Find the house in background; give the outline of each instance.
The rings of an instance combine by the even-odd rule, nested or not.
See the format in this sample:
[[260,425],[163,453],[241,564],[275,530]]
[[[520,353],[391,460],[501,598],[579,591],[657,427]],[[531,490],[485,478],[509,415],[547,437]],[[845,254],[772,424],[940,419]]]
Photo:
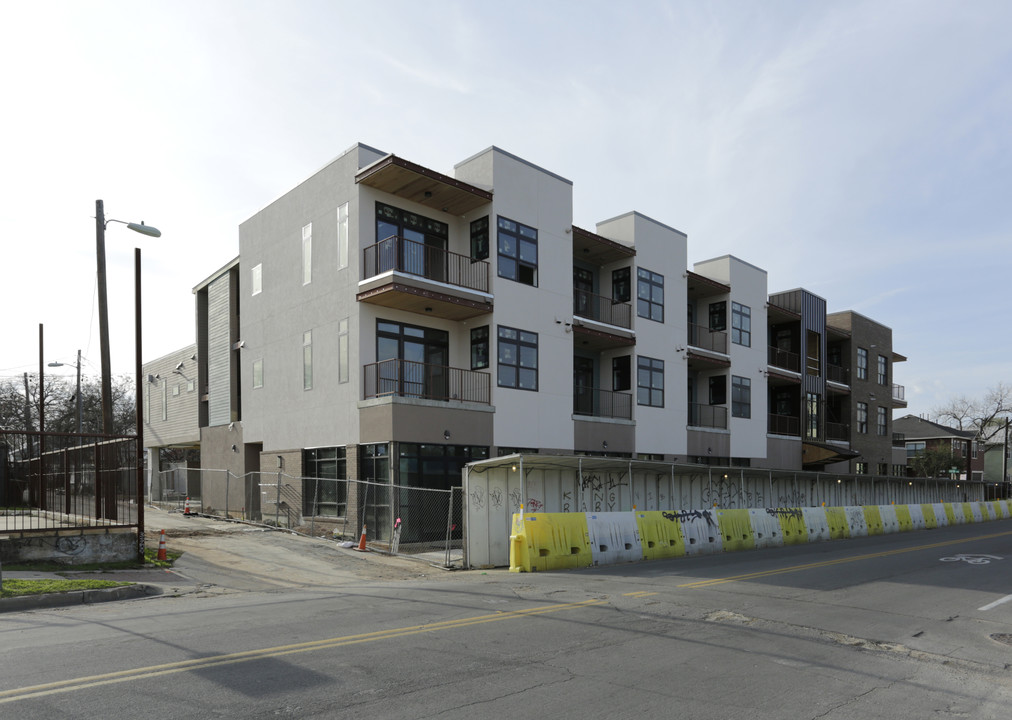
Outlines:
[[976,439],[976,432],[971,430],[966,431],[953,428],[912,415],[906,415],[894,421],[894,431],[903,434],[908,462],[925,451],[935,449],[943,449],[950,450],[957,462],[958,477],[963,480],[983,481],[984,467],[984,453]]

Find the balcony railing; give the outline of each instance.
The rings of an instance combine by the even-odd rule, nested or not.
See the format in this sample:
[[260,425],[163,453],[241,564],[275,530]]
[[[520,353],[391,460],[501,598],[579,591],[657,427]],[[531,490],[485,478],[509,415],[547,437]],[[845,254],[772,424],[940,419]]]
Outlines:
[[583,386],[574,386],[574,415],[580,415],[607,418],[632,419],[632,395],[628,393],[615,392],[602,389]]
[[612,299],[583,290],[574,289],[574,314],[600,322],[624,328],[631,329],[631,304],[624,302],[619,302]]
[[692,346],[725,354],[727,353],[727,333],[722,331],[717,331],[711,330],[704,326],[693,323],[689,323],[688,332],[688,344]]
[[825,428],[826,438],[830,440],[846,441],[849,440],[849,426],[846,424],[830,422],[825,422]]
[[391,236],[364,249],[363,279],[367,279],[388,271],[393,270],[460,287],[481,292],[489,292],[489,264],[482,260],[476,260],[466,256],[397,236]]
[[775,367],[781,368],[798,373],[800,372],[800,356],[796,353],[780,349],[774,346],[768,346],[768,364]]
[[490,404],[490,374],[451,367],[397,359],[391,359],[364,366],[365,399],[389,396],[411,397],[446,402],[468,402]]
[[800,436],[800,417],[784,415],[768,414],[768,432],[772,434],[794,436]]
[[690,403],[688,407],[688,425],[696,427],[720,428],[727,429],[727,407],[697,403]]
[[903,385],[893,384],[892,387],[892,399],[898,401],[905,402],[905,388]]
[[850,372],[848,368],[830,364],[827,363],[826,367],[827,375],[827,380],[846,385],[850,385]]

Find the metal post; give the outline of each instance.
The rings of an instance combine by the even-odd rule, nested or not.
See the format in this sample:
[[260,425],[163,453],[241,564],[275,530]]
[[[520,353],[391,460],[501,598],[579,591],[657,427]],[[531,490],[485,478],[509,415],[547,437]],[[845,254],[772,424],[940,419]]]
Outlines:
[[276,504],[276,508],[275,527],[280,527],[279,522],[280,499],[282,478],[282,469],[279,467],[277,479]]
[[[135,391],[136,395],[135,406],[136,441],[136,478],[138,541],[137,549],[139,562],[145,562],[144,534],[144,507],[145,497],[143,407],[142,378],[142,317],[141,252],[140,248],[135,248]],[[80,355],[78,361],[78,379],[80,382]],[[77,395],[80,403],[80,388]]]
[[106,278],[105,229],[104,203],[100,199],[96,201],[96,234],[97,280],[101,365],[101,381],[102,433],[113,434],[111,382],[111,363],[110,356]]

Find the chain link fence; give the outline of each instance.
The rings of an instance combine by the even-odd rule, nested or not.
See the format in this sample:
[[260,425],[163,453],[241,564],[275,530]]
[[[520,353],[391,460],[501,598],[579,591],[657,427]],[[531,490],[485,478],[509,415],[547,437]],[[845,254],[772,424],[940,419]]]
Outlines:
[[151,483],[150,501],[163,508],[184,510],[188,501],[192,513],[289,529],[304,534],[359,545],[363,531],[370,549],[398,554],[423,555],[430,561],[449,567],[462,562],[463,533],[462,488],[438,489],[403,486],[365,480],[298,477],[281,472],[251,472],[239,477],[226,470],[175,468],[157,473]]

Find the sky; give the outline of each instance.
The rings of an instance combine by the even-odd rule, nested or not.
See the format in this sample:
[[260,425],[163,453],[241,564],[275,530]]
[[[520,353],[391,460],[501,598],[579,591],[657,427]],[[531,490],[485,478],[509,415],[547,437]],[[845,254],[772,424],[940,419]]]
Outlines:
[[193,287],[238,255],[238,225],[358,141],[452,176],[454,165],[493,144],[574,182],[574,223],[584,228],[634,209],[688,234],[689,264],[729,253],[768,271],[769,292],[804,287],[826,299],[829,312],[851,309],[893,328],[893,348],[910,359],[894,368],[912,414],[927,414],[956,396],[980,397],[999,382],[1012,383],[1012,292],[1012,2],[999,1],[697,2],[564,0],[456,1],[177,0],[166,2],[0,0],[0,298],[4,307],[0,352],[0,378],[39,371],[39,323],[44,324],[44,361],[72,363],[79,348],[85,375],[99,375],[99,350],[95,271],[95,200],[103,199],[107,218],[151,224],[163,232],[156,241],[111,222],[106,234],[113,373],[133,374],[133,248],[142,248],[144,361],[152,360],[194,342]]

